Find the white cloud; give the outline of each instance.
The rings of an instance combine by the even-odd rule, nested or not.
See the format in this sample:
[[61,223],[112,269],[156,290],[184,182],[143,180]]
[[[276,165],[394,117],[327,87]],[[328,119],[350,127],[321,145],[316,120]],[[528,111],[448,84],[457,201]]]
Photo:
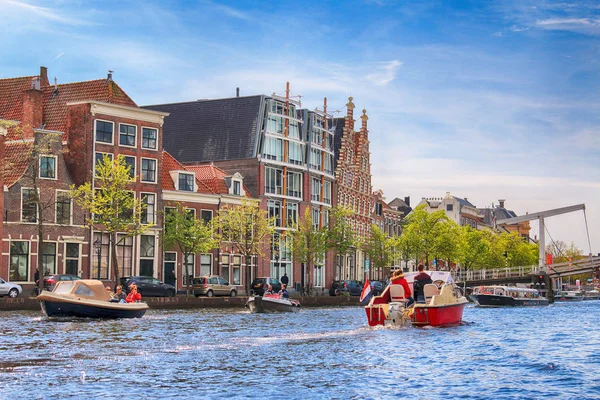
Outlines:
[[388,84],[393,81],[396,77],[397,70],[401,67],[403,63],[398,60],[391,60],[391,61],[376,63],[376,71],[367,75],[366,79],[372,83],[378,86],[384,86]]
[[79,17],[67,16],[55,10],[30,4],[25,2],[14,0],[0,0],[0,4],[3,10],[4,18],[6,18],[7,14],[29,20],[33,17],[38,17],[44,20],[56,22],[67,25],[73,25],[77,26],[82,25],[91,25],[91,22]]

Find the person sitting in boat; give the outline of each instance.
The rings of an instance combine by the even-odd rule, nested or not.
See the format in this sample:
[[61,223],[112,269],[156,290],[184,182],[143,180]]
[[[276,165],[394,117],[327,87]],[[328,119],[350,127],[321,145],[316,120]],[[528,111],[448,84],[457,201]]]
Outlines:
[[126,298],[126,302],[129,303],[138,302],[142,300],[141,294],[137,291],[137,286],[135,285],[131,285],[130,288],[130,292],[127,296]]
[[424,293],[424,286],[427,284],[431,284],[432,282],[431,276],[425,272],[424,273],[425,268],[423,264],[419,264],[417,268],[419,273],[414,278],[413,288],[414,290],[414,297],[417,302],[425,302]]
[[286,284],[282,284],[281,290],[279,292],[280,297],[285,299],[289,299],[289,294],[287,290],[287,286]]
[[108,294],[110,295],[111,299],[114,298],[114,294],[111,290],[110,286],[106,286],[105,288]]
[[113,299],[117,300],[118,302],[125,303],[127,295],[123,292],[122,287],[121,285],[120,285],[116,287],[116,291],[113,297]]
[[398,269],[393,274],[391,278],[391,284],[397,285],[401,285],[404,290],[404,298],[408,300],[406,305],[409,306],[413,304],[414,300],[411,295],[411,291],[406,279],[405,278],[402,270]]
[[265,290],[263,295],[270,295],[274,294],[273,289],[271,284],[269,284],[267,290]]

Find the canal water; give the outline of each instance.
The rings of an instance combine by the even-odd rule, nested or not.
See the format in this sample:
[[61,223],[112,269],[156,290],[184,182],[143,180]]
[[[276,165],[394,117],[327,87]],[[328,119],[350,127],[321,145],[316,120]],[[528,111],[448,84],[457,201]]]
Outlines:
[[320,399],[370,398],[467,399],[600,399],[599,369],[600,365],[600,300],[580,303],[560,303],[546,307],[503,309],[485,309],[468,306],[464,314],[464,325],[452,328],[368,328],[362,308],[305,309],[298,314],[254,315],[242,310],[152,310],[142,319],[107,321],[69,320],[58,322],[44,320],[39,312],[0,312],[0,399],[99,399],[243,398]]

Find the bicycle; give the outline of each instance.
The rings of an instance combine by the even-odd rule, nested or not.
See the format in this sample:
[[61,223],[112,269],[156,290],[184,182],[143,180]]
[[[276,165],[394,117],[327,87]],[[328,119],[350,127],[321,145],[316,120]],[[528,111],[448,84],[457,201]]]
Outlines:
[[316,297],[317,295],[317,290],[313,287],[309,287],[311,286],[307,285],[303,287],[302,286],[301,295],[301,296],[306,297]]

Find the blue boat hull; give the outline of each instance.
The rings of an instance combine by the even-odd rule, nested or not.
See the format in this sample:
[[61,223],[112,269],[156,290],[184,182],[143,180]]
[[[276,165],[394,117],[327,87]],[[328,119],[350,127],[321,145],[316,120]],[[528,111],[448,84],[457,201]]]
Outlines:
[[128,310],[112,308],[98,307],[88,305],[63,302],[46,301],[41,301],[42,311],[49,317],[70,317],[93,318],[111,319],[120,318],[141,318],[145,313],[147,309],[128,309]]
[[544,306],[549,305],[549,300],[543,297],[537,298],[516,298],[504,296],[485,294],[475,294],[470,296],[479,306],[486,307],[510,307],[533,306]]

